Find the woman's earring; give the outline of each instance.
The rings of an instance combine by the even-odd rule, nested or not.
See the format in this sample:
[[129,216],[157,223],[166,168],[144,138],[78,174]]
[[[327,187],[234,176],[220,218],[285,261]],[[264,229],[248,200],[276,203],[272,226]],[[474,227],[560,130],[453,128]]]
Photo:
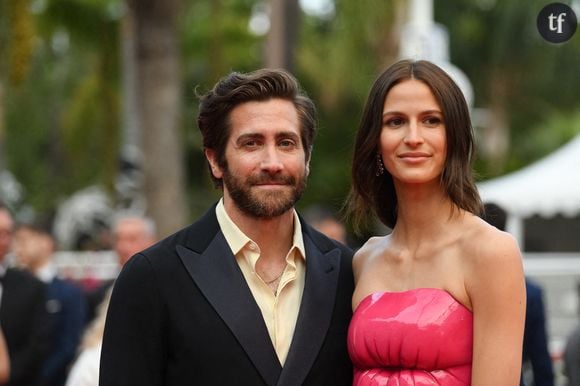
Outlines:
[[376,156],[377,161],[377,165],[376,176],[379,176],[383,174],[384,172],[384,168],[382,158],[380,154],[380,153],[377,152],[377,158]]

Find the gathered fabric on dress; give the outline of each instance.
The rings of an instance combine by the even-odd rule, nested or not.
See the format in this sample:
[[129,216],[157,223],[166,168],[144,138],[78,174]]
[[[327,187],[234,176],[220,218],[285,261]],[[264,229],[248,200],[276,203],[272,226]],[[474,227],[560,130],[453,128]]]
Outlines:
[[355,310],[348,333],[348,351],[354,366],[354,386],[469,386],[471,381],[471,373],[473,338],[473,313],[444,290],[435,288],[418,288],[401,292],[379,292],[373,293],[364,298]]

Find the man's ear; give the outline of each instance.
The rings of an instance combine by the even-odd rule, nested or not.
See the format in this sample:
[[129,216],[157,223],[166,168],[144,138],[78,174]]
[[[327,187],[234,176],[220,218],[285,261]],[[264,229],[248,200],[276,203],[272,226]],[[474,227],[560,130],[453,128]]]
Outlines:
[[218,166],[217,156],[214,150],[212,149],[206,148],[205,150],[204,148],[204,153],[210,165],[211,171],[214,177],[218,179],[220,179],[223,177],[223,173],[222,169]]

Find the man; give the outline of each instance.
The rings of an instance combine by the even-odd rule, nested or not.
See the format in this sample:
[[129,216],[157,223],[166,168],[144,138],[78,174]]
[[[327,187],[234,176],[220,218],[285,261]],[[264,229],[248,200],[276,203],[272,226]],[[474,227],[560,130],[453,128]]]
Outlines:
[[41,367],[43,363],[49,332],[45,307],[46,295],[45,285],[27,272],[17,269],[7,267],[6,256],[10,250],[13,234],[14,222],[10,211],[4,204],[0,203],[0,327],[4,333],[10,358],[10,377],[8,385],[13,386],[33,386],[38,385]]
[[37,225],[26,224],[18,227],[16,231],[13,249],[16,255],[17,264],[30,272],[47,286],[46,310],[49,316],[50,336],[50,343],[48,352],[41,371],[41,385],[46,386],[64,386],[67,376],[69,367],[76,355],[81,336],[84,328],[86,315],[86,301],[81,289],[73,283],[60,279],[57,275],[57,269],[53,261],[53,256],[55,249],[55,242],[49,230]]
[[351,298],[353,287],[350,250],[320,234],[300,219],[293,208],[305,188],[316,122],[314,105],[300,90],[296,80],[286,72],[278,70],[260,70],[249,74],[233,73],[223,79],[201,100],[198,121],[212,178],[223,191],[223,198],[196,222],[134,257],[126,264],[115,285],[106,324],[101,363],[100,385],[213,385],[295,385],[352,385],[352,371],[346,348],[346,336],[351,314]]
[[[113,221],[112,232],[113,240],[112,247],[117,256],[119,266],[122,267],[128,261],[130,257],[150,246],[156,241],[156,227],[154,222],[149,218],[140,214],[130,213],[122,213]],[[104,282],[94,290],[88,293],[87,297],[88,307],[88,317],[87,321],[92,321],[100,304],[102,303],[107,293],[112,287],[115,280],[111,279]]]

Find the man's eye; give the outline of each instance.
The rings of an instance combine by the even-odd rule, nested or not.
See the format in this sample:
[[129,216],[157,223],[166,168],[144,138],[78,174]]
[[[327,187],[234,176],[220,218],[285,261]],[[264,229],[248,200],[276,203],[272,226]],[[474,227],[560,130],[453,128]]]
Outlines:
[[287,148],[294,147],[296,146],[295,142],[291,140],[283,140],[279,142],[279,146]]
[[246,141],[241,144],[245,147],[250,148],[256,147],[258,146],[258,142],[254,140],[248,140],[250,141]]

